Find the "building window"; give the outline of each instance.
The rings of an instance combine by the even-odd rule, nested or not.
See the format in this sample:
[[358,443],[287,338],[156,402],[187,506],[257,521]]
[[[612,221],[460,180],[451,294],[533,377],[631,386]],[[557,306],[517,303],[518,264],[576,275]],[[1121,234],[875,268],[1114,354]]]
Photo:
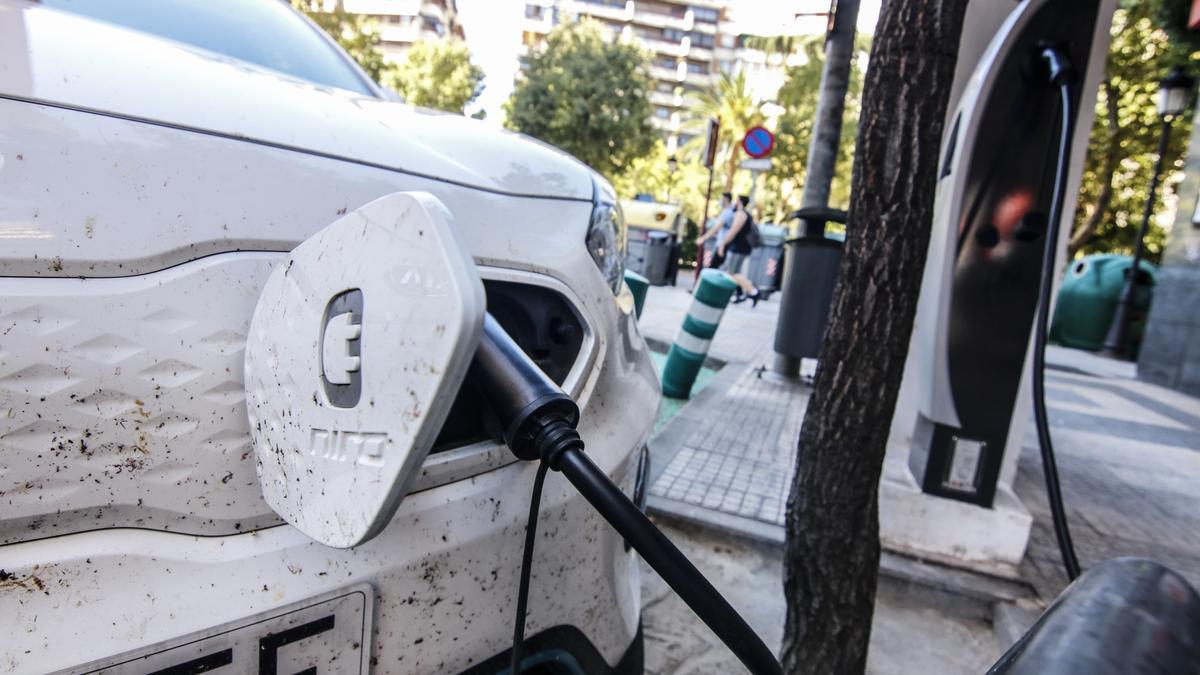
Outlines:
[[670,110],[667,108],[659,106],[660,107],[655,107],[655,116],[660,119],[669,119],[670,115]]
[[527,4],[525,7],[525,18],[540,19],[544,16],[544,10],[545,8],[539,5],[535,5]]
[[638,0],[635,4],[635,11],[663,15],[683,19],[686,13],[686,7],[681,5],[671,4],[646,0]]
[[663,30],[662,34],[667,41],[678,43],[682,42],[682,39],[688,34],[685,32],[680,30],[667,28]]
[[709,48],[713,47],[714,41],[713,35],[704,33],[693,32],[690,33],[691,41],[691,45],[696,46]]
[[672,83],[660,81],[655,83],[655,90],[661,93],[673,94],[675,88]]
[[664,38],[664,32],[662,29],[649,27],[635,26],[634,28],[634,32],[637,37],[644,40],[653,40],[662,41]]
[[699,62],[688,61],[687,66],[688,73],[701,74],[706,74],[710,71],[706,64]]
[[435,32],[439,36],[444,36],[445,28],[442,22],[439,18],[426,15],[421,15],[423,29]]
[[654,60],[654,65],[659,67],[673,70],[677,68],[677,63],[675,59],[664,57],[659,57]]
[[695,21],[707,23],[717,23],[719,19],[719,10],[712,8],[691,6],[691,8]]
[[626,4],[625,0],[578,0],[584,3],[603,6],[616,7],[621,9],[625,8]]

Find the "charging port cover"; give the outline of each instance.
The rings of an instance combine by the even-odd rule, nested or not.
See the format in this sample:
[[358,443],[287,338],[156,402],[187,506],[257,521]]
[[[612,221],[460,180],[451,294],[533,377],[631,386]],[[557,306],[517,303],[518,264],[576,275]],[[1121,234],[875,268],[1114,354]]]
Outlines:
[[429,452],[458,391],[479,341],[485,309],[484,290],[473,262],[444,205],[430,194],[413,192],[390,194],[349,213],[298,245],[271,274],[261,294],[250,326],[245,357],[246,399],[259,478],[266,501],[282,518],[318,542],[341,549],[358,545],[377,535],[390,521]]

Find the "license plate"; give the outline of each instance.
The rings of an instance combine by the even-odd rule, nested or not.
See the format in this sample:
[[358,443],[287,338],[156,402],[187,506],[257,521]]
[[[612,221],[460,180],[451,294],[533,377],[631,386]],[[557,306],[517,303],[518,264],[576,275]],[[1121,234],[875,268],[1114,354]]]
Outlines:
[[176,675],[206,673],[283,674],[308,673],[366,674],[369,670],[374,594],[370,585],[362,584],[322,595],[266,613],[231,622],[199,632],[60,672],[68,673],[143,674]]

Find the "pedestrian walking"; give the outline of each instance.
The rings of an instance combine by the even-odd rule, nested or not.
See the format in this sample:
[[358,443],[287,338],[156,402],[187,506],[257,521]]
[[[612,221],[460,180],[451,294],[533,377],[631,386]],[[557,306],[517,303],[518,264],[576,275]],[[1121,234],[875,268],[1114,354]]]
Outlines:
[[755,224],[749,210],[749,197],[740,195],[734,202],[734,209],[729,230],[719,242],[714,257],[714,267],[718,266],[732,277],[739,287],[731,303],[740,303],[749,299],[755,308],[760,298],[760,291],[741,271],[754,246],[756,238]]
[[722,241],[728,232],[733,220],[735,208],[732,193],[726,192],[721,194],[720,209],[718,214],[708,221],[706,230],[696,241],[698,252],[698,267],[702,269],[710,267],[719,267],[720,262],[714,262],[717,258],[715,251],[710,255],[704,248],[705,242],[711,238],[718,242]]

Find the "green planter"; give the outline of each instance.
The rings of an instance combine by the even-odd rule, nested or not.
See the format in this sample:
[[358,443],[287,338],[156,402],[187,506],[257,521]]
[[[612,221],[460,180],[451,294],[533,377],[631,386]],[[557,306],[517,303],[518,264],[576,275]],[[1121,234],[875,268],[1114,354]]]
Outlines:
[[[1059,291],[1049,335],[1051,341],[1064,346],[1091,351],[1100,351],[1107,335],[1126,276],[1132,265],[1132,257],[1113,254],[1097,254],[1083,257],[1070,263]],[[1139,346],[1157,275],[1157,268],[1152,264],[1142,260],[1140,267],[1142,271],[1140,282],[1135,288],[1131,316],[1134,344]]]
[[642,313],[649,285],[649,282],[647,278],[636,272],[627,269],[624,273],[624,279],[630,290],[633,296],[635,305],[635,314],[639,318]]
[[667,397],[684,399],[689,397],[691,389],[706,357],[711,340],[717,329],[722,315],[737,285],[728,274],[714,269],[706,269],[701,273],[699,282],[693,294],[693,302],[669,351],[662,375],[662,392]]

